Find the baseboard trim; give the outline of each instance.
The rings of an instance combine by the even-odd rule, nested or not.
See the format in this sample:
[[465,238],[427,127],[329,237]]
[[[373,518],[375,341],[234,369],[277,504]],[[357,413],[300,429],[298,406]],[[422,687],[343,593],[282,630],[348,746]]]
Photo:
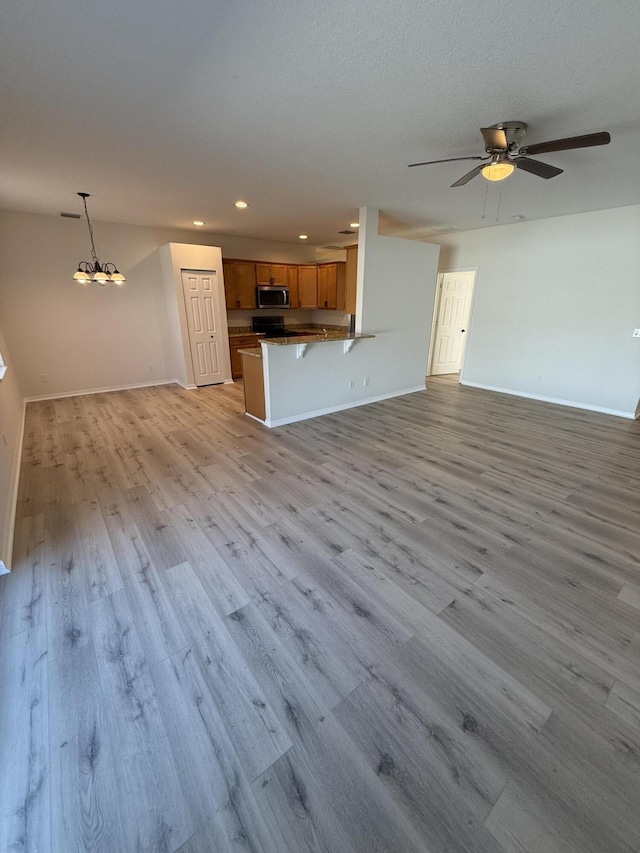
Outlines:
[[573,408],[605,414],[630,419],[634,419],[634,413],[611,409],[594,405],[547,396],[518,391],[510,389],[473,382],[465,380],[461,380],[459,384],[471,387],[535,400]]
[[394,392],[339,405],[279,419],[259,421],[269,428],[273,428],[304,420],[338,412],[409,394],[425,390],[425,386],[422,385]]
[[[151,382],[125,384],[117,386],[110,386],[66,392],[60,392],[56,394],[29,396],[24,398],[26,403],[51,400],[80,396],[134,389],[139,388],[152,387],[173,384],[182,384],[178,380],[172,379],[166,380],[158,380]],[[182,387],[192,387],[183,385]]]
[[181,387],[186,390],[196,390],[198,386],[194,384],[186,384],[181,381],[181,380],[176,379],[172,381]]
[[12,566],[14,537],[17,508],[18,490],[26,420],[26,401],[23,401],[21,421],[17,446],[14,458],[9,491],[9,515],[3,550],[5,561],[0,560],[0,575],[9,572]]

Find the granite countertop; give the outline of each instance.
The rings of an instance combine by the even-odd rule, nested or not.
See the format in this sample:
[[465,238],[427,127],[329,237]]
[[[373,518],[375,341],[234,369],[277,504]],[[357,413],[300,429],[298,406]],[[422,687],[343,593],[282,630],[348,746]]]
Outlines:
[[265,337],[263,332],[256,332],[252,331],[250,327],[232,327],[228,329],[228,334],[230,338],[237,337],[244,337],[248,335],[256,335],[261,338]]
[[323,333],[313,333],[295,336],[296,337],[270,338],[263,342],[267,345],[274,345],[279,346],[296,345],[308,343],[319,343],[323,342],[371,339],[376,336],[368,334],[350,334],[346,332],[333,331],[329,331],[326,335]]
[[238,353],[242,355],[246,355],[251,357],[262,358],[262,352],[261,348],[242,348],[238,350]]

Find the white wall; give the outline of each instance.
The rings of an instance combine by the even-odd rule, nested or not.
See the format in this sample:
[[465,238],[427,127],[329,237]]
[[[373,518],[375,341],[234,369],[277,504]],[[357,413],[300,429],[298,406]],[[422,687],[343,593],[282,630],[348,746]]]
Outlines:
[[[315,250],[311,247],[188,231],[140,227],[99,222],[94,223],[96,245],[101,262],[114,261],[128,279],[124,288],[88,286],[84,288],[71,280],[79,261],[88,259],[90,247],[86,221],[4,211],[0,213],[0,317],[25,396],[54,395],[86,390],[174,380],[175,372],[166,338],[170,333],[158,248],[169,242],[221,246],[224,256],[298,263],[315,261]],[[47,382],[40,381],[40,374],[47,374]]]
[[[20,447],[22,436],[23,396],[12,358],[12,354],[8,347],[2,328],[0,328],[0,353],[8,369],[0,384],[0,559],[8,569],[11,564],[11,553],[13,525],[19,468]],[[4,319],[0,313],[0,323]]]
[[356,329],[376,335],[377,342],[376,376],[381,388],[424,386],[436,287],[439,250],[437,245],[378,235],[378,210],[361,207],[359,217],[358,268]]
[[[424,387],[436,282],[439,250],[437,246],[378,235],[378,210],[362,208],[360,212],[358,271],[358,302],[357,323],[359,332],[375,335],[375,339],[357,340],[350,353],[344,354],[342,341],[333,341],[310,344],[303,359],[296,359],[296,345],[280,347],[263,343],[263,348],[268,423],[272,425],[418,390]],[[348,387],[352,380],[355,388]]]
[[438,239],[442,248],[439,268],[479,267],[462,382],[633,416],[640,396],[640,339],[632,339],[632,329],[640,326],[640,205],[458,233]]

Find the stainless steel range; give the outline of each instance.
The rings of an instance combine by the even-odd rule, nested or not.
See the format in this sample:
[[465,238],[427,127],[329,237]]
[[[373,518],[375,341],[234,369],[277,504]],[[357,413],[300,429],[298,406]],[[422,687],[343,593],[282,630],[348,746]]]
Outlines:
[[252,331],[264,334],[266,338],[293,337],[298,336],[299,333],[287,328],[284,323],[284,319],[282,315],[265,317],[258,317],[254,316],[252,319]]

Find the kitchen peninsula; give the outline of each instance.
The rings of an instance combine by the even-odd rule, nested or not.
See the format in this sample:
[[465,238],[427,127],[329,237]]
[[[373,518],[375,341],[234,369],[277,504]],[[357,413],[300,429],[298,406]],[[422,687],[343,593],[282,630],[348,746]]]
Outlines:
[[270,427],[308,418],[373,401],[368,392],[370,378],[367,374],[367,353],[356,349],[369,347],[375,336],[367,334],[350,334],[345,331],[327,330],[320,333],[299,334],[294,337],[269,338],[261,341],[260,346],[241,350],[245,388],[245,409],[248,414]]

